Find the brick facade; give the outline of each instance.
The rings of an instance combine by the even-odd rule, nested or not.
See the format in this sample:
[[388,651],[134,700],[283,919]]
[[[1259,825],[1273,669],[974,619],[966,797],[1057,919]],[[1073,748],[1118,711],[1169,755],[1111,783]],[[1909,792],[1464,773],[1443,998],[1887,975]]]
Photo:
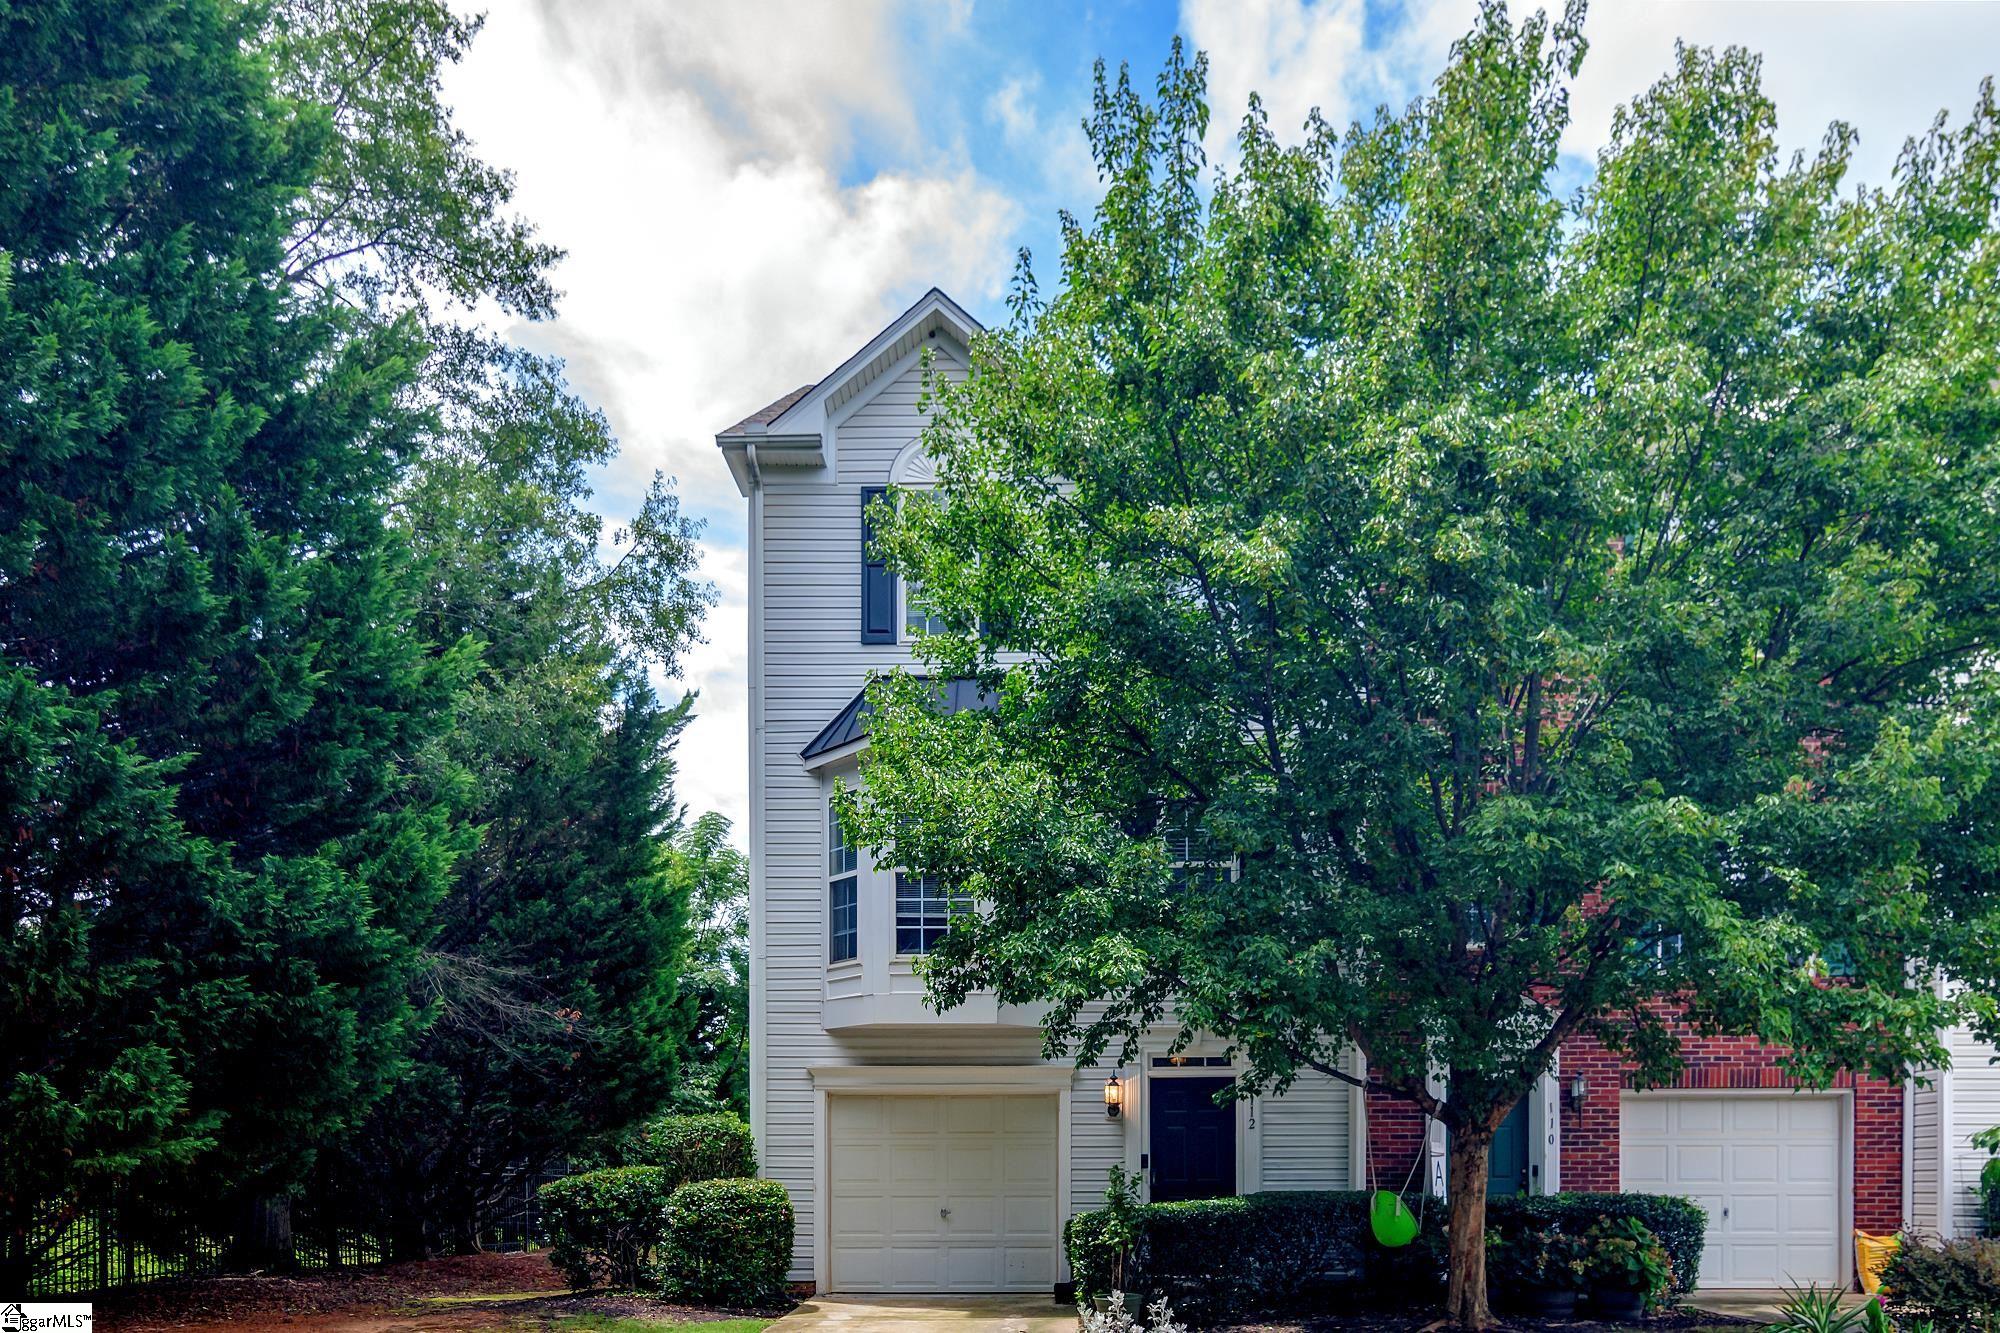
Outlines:
[[[1565,1088],[1579,1071],[1585,1076],[1587,1092],[1581,1110],[1561,1106],[1560,1181],[1565,1190],[1607,1192],[1620,1188],[1620,1096],[1628,1085],[1628,1068],[1590,1037],[1574,1037],[1561,1048],[1559,1081]],[[1897,1231],[1903,1226],[1903,1094],[1901,1085],[1874,1078],[1841,1075],[1833,1086],[1853,1091],[1854,1160],[1852,1164],[1855,1227],[1872,1231]],[[1749,1038],[1689,1036],[1681,1040],[1686,1067],[1674,1087],[1693,1089],[1783,1089],[1795,1086],[1778,1065],[1783,1052]],[[1369,1148],[1378,1186],[1399,1189],[1422,1142],[1423,1114],[1403,1100],[1371,1092],[1368,1097]]]
[[[1574,1037],[1562,1047],[1560,1067],[1564,1083],[1582,1071],[1588,1088],[1581,1114],[1564,1107],[1561,1132],[1561,1181],[1566,1190],[1615,1191],[1619,1183],[1619,1098],[1627,1083],[1627,1067],[1590,1037]],[[1854,1225],[1867,1231],[1896,1231],[1903,1225],[1903,1093],[1900,1085],[1875,1078],[1840,1075],[1833,1086],[1853,1090],[1853,1149]],[[1797,1086],[1778,1065],[1784,1052],[1749,1038],[1685,1036],[1682,1043],[1686,1068],[1673,1086],[1690,1089],[1785,1089]]]
[[1371,1090],[1367,1096],[1367,1118],[1369,1159],[1374,1179],[1369,1188],[1401,1190],[1406,1178],[1410,1178],[1412,1190],[1423,1188],[1424,1173],[1421,1167],[1413,1178],[1410,1172],[1423,1145],[1424,1117],[1421,1111],[1408,1101]]

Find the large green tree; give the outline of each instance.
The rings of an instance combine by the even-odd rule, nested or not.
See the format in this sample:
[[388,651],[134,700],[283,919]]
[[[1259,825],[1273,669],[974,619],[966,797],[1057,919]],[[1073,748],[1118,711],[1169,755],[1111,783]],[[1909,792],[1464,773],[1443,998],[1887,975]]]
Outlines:
[[665,1104],[693,1010],[674,990],[687,940],[686,887],[669,877],[671,742],[690,706],[661,707],[646,673],[671,674],[711,595],[692,579],[696,529],[658,478],[616,534],[590,512],[587,476],[616,452],[607,425],[564,385],[559,367],[476,330],[474,307],[536,318],[551,313],[553,251],[508,212],[512,182],[474,156],[438,91],[477,27],[433,0],[309,0],[250,7],[207,0],[185,5],[59,3],[0,13],[0,398],[0,745],[7,757],[3,1042],[6,1260],[17,1274],[44,1260],[29,1239],[75,1236],[63,1223],[115,1186],[158,1250],[194,1231],[234,1234],[242,1263],[289,1258],[285,1200],[309,1175],[351,1181],[354,1145],[393,1142],[393,1210],[422,1246],[469,1243],[486,1197],[547,1155]]
[[417,1046],[410,1071],[348,1150],[386,1203],[398,1255],[472,1249],[502,1201],[519,1201],[525,1180],[548,1163],[659,1111],[669,1103],[692,1017],[677,988],[690,945],[689,886],[667,871],[672,837],[681,820],[672,798],[671,744],[691,712],[692,696],[663,709],[646,678],[649,664],[671,676],[713,594],[693,577],[696,527],[657,480],[636,521],[610,536],[590,508],[587,469],[607,463],[616,449],[605,419],[572,396],[554,363],[466,331],[445,330],[425,380],[437,410],[419,457],[397,494],[392,526],[407,540],[420,593],[418,624],[429,642],[476,644],[479,665],[435,754],[443,770],[467,775],[480,840],[438,911],[439,933],[426,955],[420,991],[435,1019]]
[[731,823],[718,812],[706,812],[678,832],[668,853],[667,872],[686,898],[693,931],[681,984],[684,1002],[690,1006],[685,1060],[674,1098],[677,1106],[696,1111],[728,1110],[749,1117],[748,1068],[748,857],[730,842]]
[[[956,630],[924,640],[932,671],[984,679],[999,707],[944,716],[919,678],[879,680],[855,832],[873,847],[990,905],[958,921],[927,970],[944,1003],[986,987],[1008,1002],[1047,1002],[1050,1048],[1094,1055],[1159,1022],[1221,1034],[1247,1064],[1238,1090],[1285,1085],[1304,1069],[1349,1078],[1342,1052],[1358,1045],[1375,1086],[1434,1113],[1450,1130],[1449,1317],[1464,1328],[1488,1323],[1482,1238],[1488,1148],[1496,1128],[1571,1034],[1595,1034],[1655,1080],[1673,1073],[1678,1030],[1752,1034],[1786,1048],[1789,1072],[1810,1084],[1851,1068],[1892,1076],[1938,1057],[1937,1026],[1970,1010],[1911,980],[1938,966],[1992,986],[2000,915],[1993,821],[2000,551],[2000,132],[1989,86],[1962,127],[1941,123],[1907,147],[1887,188],[1843,189],[1853,133],[1835,125],[1816,154],[1782,160],[1754,56],[1683,48],[1672,73],[1620,111],[1587,184],[1567,202],[1555,184],[1582,14],[1513,23],[1489,5],[1426,97],[1337,136],[1315,118],[1299,148],[1277,143],[1253,104],[1229,165],[1203,181],[1203,62],[1173,58],[1151,99],[1100,72],[1089,132],[1106,195],[1089,222],[1064,219],[1061,290],[1043,301],[1023,268],[1012,325],[978,339],[964,385],[936,384],[928,446],[942,485],[883,508],[877,540]],[[1229,874],[1177,874],[1169,848],[1188,838]]]
[[427,753],[439,773],[460,775],[479,840],[437,911],[437,937],[424,956],[415,994],[429,1020],[404,1076],[365,1127],[341,1143],[336,1179],[371,1191],[359,1209],[389,1217],[395,1250],[406,1255],[473,1246],[502,1200],[519,1200],[523,1178],[596,1137],[659,1110],[669,1095],[691,1011],[675,992],[689,931],[684,889],[661,869],[679,814],[671,799],[669,749],[692,704],[661,708],[648,672],[671,678],[712,596],[693,576],[698,526],[682,516],[672,488],[656,476],[631,520],[612,533],[594,511],[590,474],[611,464],[617,445],[604,418],[572,393],[558,363],[495,338],[475,321],[493,309],[534,320],[554,313],[549,268],[560,255],[510,212],[512,180],[475,155],[441,95],[445,71],[462,57],[480,27],[439,0],[283,0],[271,8],[262,41],[280,88],[329,111],[333,127],[310,188],[293,203],[284,274],[289,285],[420,320],[429,346],[407,401],[426,423],[394,498],[392,526],[410,551],[420,633],[441,652],[461,644],[478,659],[447,736]]
[[[7,1025],[37,1038],[5,1047],[10,1156],[67,1135],[50,1194],[11,1197],[15,1234],[36,1205],[147,1168],[156,1187],[206,1201],[272,1199],[298,1178],[313,1142],[357,1120],[396,1076],[421,1013],[411,994],[436,905],[465,846],[444,787],[412,761],[444,728],[466,667],[461,652],[430,653],[415,626],[402,549],[385,522],[387,490],[414,449],[420,422],[403,393],[426,349],[412,320],[381,319],[284,279],[293,205],[310,187],[333,131],[326,110],[276,95],[245,9],[203,1],[168,4],[61,3],[0,10],[0,259],[10,274],[0,297],[0,639],[20,753],[52,755],[41,815],[12,830],[21,873],[7,883],[6,952],[49,965],[60,948],[101,1000],[48,1007],[66,991],[42,976],[19,990]],[[255,1208],[237,1228],[249,1245],[283,1242],[282,1215]],[[131,1105],[106,1097],[106,1071],[132,1071]]]

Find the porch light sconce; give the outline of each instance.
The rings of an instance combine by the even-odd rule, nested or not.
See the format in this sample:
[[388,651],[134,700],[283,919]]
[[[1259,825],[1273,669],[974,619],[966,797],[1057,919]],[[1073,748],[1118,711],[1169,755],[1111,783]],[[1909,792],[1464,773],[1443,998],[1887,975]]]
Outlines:
[[1586,1076],[1579,1071],[1569,1082],[1566,1089],[1566,1099],[1567,1109],[1574,1113],[1580,1113],[1585,1104],[1588,1090]]
[[1103,1094],[1106,1116],[1110,1119],[1117,1119],[1122,1115],[1123,1089],[1119,1076],[1115,1073],[1106,1079]]

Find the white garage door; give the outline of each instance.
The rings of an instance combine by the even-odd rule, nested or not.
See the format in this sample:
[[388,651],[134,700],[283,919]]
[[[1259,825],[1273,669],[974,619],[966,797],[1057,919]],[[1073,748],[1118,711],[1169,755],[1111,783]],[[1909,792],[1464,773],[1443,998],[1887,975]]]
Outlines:
[[951,1292],[1048,1291],[1057,1276],[1057,1097],[1053,1096],[835,1096],[828,1099],[831,1126],[830,1179],[831,1286],[838,1292]]
[[1621,1106],[1621,1184],[1628,1191],[1688,1195],[1704,1206],[1709,1221],[1698,1284],[1707,1287],[1772,1288],[1806,1283],[1835,1284],[1841,1279],[1841,1217],[1842,1103],[1838,1098],[1790,1095],[1654,1094],[1627,1095]]

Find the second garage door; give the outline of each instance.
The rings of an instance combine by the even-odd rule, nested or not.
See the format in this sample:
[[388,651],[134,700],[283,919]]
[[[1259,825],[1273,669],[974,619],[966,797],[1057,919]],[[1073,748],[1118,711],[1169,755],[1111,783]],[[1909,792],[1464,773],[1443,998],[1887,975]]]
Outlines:
[[1842,1223],[1840,1200],[1844,1105],[1839,1098],[1787,1095],[1646,1093],[1626,1096],[1621,1104],[1621,1184],[1628,1191],[1685,1195],[1696,1199],[1709,1215],[1699,1285],[1707,1287],[1764,1288],[1840,1282]]
[[835,1292],[963,1292],[1048,1291],[1055,1280],[1057,1247],[1057,1098],[1053,1096],[836,1096],[830,1097],[830,1279]]

